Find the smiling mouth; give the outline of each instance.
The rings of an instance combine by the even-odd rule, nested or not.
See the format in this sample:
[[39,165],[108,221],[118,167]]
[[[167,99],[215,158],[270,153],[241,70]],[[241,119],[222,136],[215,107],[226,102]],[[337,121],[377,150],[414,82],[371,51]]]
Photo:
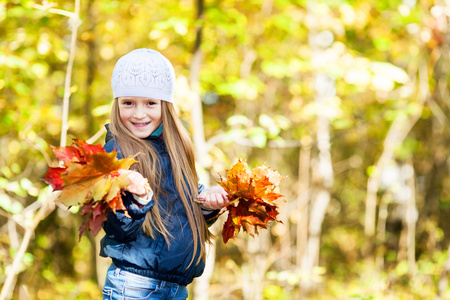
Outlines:
[[150,124],[152,122],[138,123],[133,123],[132,121],[133,126],[137,127],[139,128],[144,127]]

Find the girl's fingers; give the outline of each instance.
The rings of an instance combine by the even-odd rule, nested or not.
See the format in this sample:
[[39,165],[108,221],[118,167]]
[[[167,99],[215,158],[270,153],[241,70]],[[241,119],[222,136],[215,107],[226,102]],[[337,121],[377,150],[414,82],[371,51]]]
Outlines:
[[119,169],[118,172],[120,175],[125,174],[129,174],[133,172],[130,170],[123,169]]
[[228,199],[228,194],[227,192],[223,190],[224,191],[220,193],[221,196],[225,205],[227,203],[229,202]]
[[119,174],[128,174],[129,181],[130,181],[129,185],[124,189],[134,194],[139,195],[143,195],[148,193],[151,189],[149,185],[148,180],[144,177],[138,172],[129,170],[121,169],[122,170],[118,170]]
[[209,203],[211,207],[215,209],[218,208],[217,199],[216,194],[211,194],[209,195],[210,197],[210,201]]
[[225,206],[224,200],[221,194],[217,193],[213,193],[215,194],[211,194],[209,205],[212,209],[220,209]]
[[201,193],[196,201],[197,202],[201,204],[206,208],[211,209],[220,209],[224,207],[229,202],[228,200],[227,193],[223,188],[219,186],[220,187],[215,187],[205,190]]

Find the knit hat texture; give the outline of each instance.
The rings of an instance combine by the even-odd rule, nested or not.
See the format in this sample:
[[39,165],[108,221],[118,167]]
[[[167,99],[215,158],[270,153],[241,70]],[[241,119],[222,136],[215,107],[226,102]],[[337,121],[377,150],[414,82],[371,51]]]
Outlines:
[[162,100],[173,103],[174,101],[175,73],[172,65],[169,60],[156,50],[142,48],[134,50],[120,58],[117,62],[114,68],[111,80],[111,84],[114,98],[119,97],[130,96],[145,97]]

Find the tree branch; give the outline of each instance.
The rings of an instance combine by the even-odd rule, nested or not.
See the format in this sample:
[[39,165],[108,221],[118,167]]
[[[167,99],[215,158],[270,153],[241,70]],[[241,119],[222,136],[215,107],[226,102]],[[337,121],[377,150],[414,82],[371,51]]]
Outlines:
[[430,93],[428,86],[428,76],[426,63],[424,61],[419,68],[419,90],[418,101],[419,107],[413,114],[405,118],[404,116],[400,115],[395,119],[390,128],[383,143],[384,149],[380,157],[375,166],[373,174],[369,177],[367,187],[365,225],[365,236],[371,238],[375,232],[375,220],[377,197],[377,192],[379,188],[379,182],[383,170],[389,162],[394,156],[394,152],[397,147],[402,144],[409,133],[420,117],[423,109],[423,106],[429,97]]
[[[48,195],[39,210],[34,217],[31,226],[26,227],[25,233],[19,249],[10,268],[0,294],[0,300],[6,300],[11,294],[13,289],[16,276],[22,263],[22,259],[34,234],[35,229],[46,216],[54,210],[54,201],[60,193],[53,193]],[[80,0],[75,0],[75,13],[62,13],[63,11],[50,8],[49,11],[65,15],[71,17],[73,21],[69,58],[65,80],[65,89],[63,103],[63,113],[60,145],[65,146],[66,142],[68,125],[67,124],[69,104],[71,77],[72,70],[76,49],[76,42],[80,8]],[[38,5],[36,8],[41,9],[46,8]]]
[[42,205],[38,212],[34,218],[31,226],[27,227],[19,249],[10,268],[8,273],[0,295],[0,300],[4,300],[8,298],[14,287],[13,283],[19,270],[22,263],[22,259],[25,253],[27,248],[36,228],[39,224],[41,220],[45,218],[49,213],[53,211],[54,207],[55,206],[51,205],[59,194],[60,193],[53,193],[47,197],[46,201],[42,203]]
[[65,78],[65,82],[63,104],[63,113],[62,122],[61,135],[60,146],[66,146],[68,126],[69,99],[71,94],[70,88],[71,82],[72,69],[75,56],[76,48],[77,31],[78,27],[80,6],[80,0],[75,0],[75,12],[73,18],[72,17],[73,22],[71,40],[68,65]]

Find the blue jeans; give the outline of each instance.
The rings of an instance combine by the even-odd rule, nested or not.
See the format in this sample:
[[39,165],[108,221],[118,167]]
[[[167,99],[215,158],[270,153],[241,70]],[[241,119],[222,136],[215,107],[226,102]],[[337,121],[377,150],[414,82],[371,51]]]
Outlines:
[[186,287],[178,285],[178,284],[151,278],[128,272],[116,267],[113,263],[108,270],[104,286],[102,291],[103,295],[103,299],[116,300],[138,299],[155,300],[185,300],[188,296],[188,291]]

